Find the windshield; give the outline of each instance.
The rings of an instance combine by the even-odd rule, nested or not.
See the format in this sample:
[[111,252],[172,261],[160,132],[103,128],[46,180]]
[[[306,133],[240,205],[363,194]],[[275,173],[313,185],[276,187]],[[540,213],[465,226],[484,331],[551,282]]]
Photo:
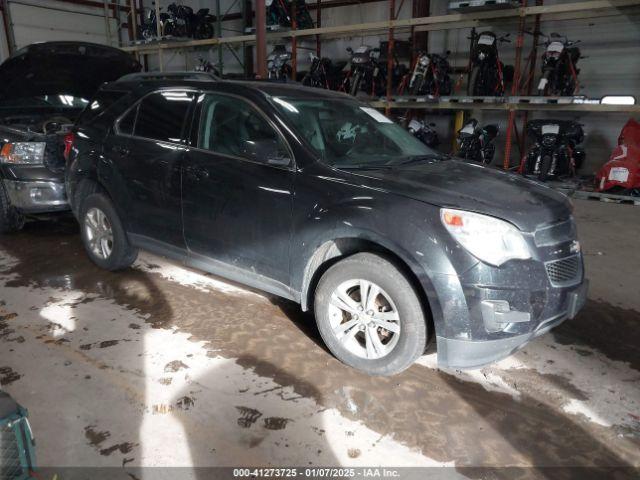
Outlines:
[[9,99],[0,101],[0,107],[45,107],[68,108],[85,108],[89,101],[86,99],[64,94],[57,95],[47,95],[22,98]]
[[276,106],[291,122],[306,141],[318,154],[324,163],[340,168],[372,168],[397,165],[425,158],[431,160],[440,159],[441,155],[422,143],[402,128],[374,109],[353,100],[333,99],[297,99],[282,97],[273,97]]

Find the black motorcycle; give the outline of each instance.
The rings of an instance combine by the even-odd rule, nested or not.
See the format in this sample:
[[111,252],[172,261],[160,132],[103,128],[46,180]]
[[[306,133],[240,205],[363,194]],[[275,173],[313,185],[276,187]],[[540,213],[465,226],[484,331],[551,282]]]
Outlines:
[[509,42],[508,38],[510,33],[498,38],[493,32],[486,31],[478,34],[474,31],[469,39],[472,39],[471,60],[472,64],[469,77],[468,90],[468,95],[475,96],[503,96],[505,92],[505,84],[513,79],[513,67],[504,65],[500,60],[497,45],[498,43]]
[[[153,7],[144,9],[143,23],[138,29],[141,39],[147,40],[151,40],[157,37],[158,28],[157,27],[157,22],[155,6],[155,2],[152,2]],[[161,35],[170,35],[174,27],[175,22],[171,15],[165,12],[160,12],[160,29]]]
[[285,82],[291,79],[292,71],[291,67],[288,62],[291,58],[291,52],[287,51],[285,45],[275,45],[273,50],[267,57],[267,61],[268,79],[271,80]]
[[208,60],[201,56],[199,56],[198,59],[199,64],[195,66],[194,70],[198,72],[203,72],[212,74],[215,78],[220,78],[220,74],[217,68]]
[[170,24],[165,25],[165,35],[170,35],[178,37],[184,37],[188,36],[191,29],[191,20],[193,16],[193,9],[188,6],[172,3],[167,8],[171,20]]
[[214,20],[214,16],[210,14],[208,8],[201,8],[194,14],[192,16],[190,20],[189,36],[190,36],[196,39],[206,39],[213,38],[215,33],[213,24]]
[[449,52],[444,55],[430,54],[422,52],[417,57],[409,82],[407,90],[410,95],[430,95],[436,97],[443,95],[450,95],[452,91],[452,82],[450,76],[451,68],[447,59]]
[[422,120],[412,119],[407,126],[408,131],[415,137],[427,146],[434,148],[440,144],[440,140],[435,128],[435,123],[427,123]]
[[527,154],[523,172],[528,175],[535,175],[541,181],[545,181],[550,178],[556,178],[564,176],[573,176],[584,162],[586,156],[584,150],[578,146],[584,139],[584,132],[581,124],[573,121],[559,120],[533,120],[527,123],[527,131],[534,144]]
[[483,165],[489,165],[493,160],[495,153],[495,145],[494,141],[499,133],[499,129],[498,125],[492,124],[481,127],[476,119],[470,119],[459,131],[457,136],[458,140],[459,148],[456,156],[468,160],[480,163]]
[[311,63],[309,70],[302,79],[302,84],[306,86],[334,90],[339,88],[344,78],[343,70],[347,63],[346,61],[339,61],[334,64],[330,59],[325,57],[321,58],[310,51],[309,55]]
[[373,96],[382,95],[386,87],[386,78],[378,60],[380,56],[380,49],[363,45],[354,50],[350,46],[347,49],[351,56],[351,69],[343,81],[342,90],[354,96],[361,90],[363,90]]
[[542,77],[538,86],[538,95],[565,96],[571,96],[576,94],[579,85],[578,78],[580,71],[576,66],[581,56],[580,48],[573,46],[581,42],[580,40],[572,41],[556,33],[551,33],[550,37],[540,34],[546,39],[543,44],[546,48],[542,58]]

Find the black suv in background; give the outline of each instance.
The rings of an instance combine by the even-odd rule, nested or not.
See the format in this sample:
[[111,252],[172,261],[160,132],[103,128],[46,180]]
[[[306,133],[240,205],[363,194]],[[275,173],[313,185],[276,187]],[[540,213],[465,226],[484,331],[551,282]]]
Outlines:
[[77,123],[67,167],[67,190],[89,257],[98,265],[112,271],[130,266],[140,247],[300,303],[304,310],[313,308],[320,333],[330,350],[343,362],[372,374],[389,375],[405,369],[424,352],[429,338],[435,335],[440,366],[476,367],[503,357],[577,313],[586,298],[583,262],[568,199],[555,191],[517,176],[445,158],[419,142],[384,115],[344,94],[296,86],[268,83],[173,79],[156,80],[134,75],[104,86],[93,101],[102,106]]
[[[0,234],[20,229],[26,217],[52,213],[69,209],[64,188],[65,151],[70,146],[65,143],[65,137],[82,111],[86,117],[96,110],[96,104],[88,104],[102,83],[115,80],[126,74],[139,71],[142,67],[132,56],[116,48],[84,42],[40,42],[22,48],[0,65]],[[110,98],[103,96],[101,101],[108,102]]]

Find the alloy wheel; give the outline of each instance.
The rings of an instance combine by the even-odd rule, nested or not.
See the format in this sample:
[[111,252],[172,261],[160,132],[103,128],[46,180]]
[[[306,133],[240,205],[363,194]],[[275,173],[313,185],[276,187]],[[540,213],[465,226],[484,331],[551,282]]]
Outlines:
[[359,357],[371,360],[383,358],[391,352],[398,342],[401,330],[399,313],[392,299],[381,287],[374,283],[363,279],[353,279],[344,282],[335,289],[331,296],[329,306],[329,319],[332,331],[338,341],[351,353]]
[[105,260],[109,258],[113,250],[113,231],[110,223],[104,212],[98,208],[94,207],[86,211],[84,225],[86,237],[90,250],[99,258]]

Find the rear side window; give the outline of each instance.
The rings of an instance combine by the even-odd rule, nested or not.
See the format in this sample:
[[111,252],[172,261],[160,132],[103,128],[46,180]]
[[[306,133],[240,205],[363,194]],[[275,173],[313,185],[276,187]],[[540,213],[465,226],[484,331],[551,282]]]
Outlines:
[[125,135],[133,135],[134,127],[138,109],[137,104],[136,107],[132,109],[118,122],[117,129],[118,133]]
[[128,92],[107,90],[100,90],[83,111],[77,123],[86,125],[94,121],[98,117],[108,110],[112,105],[125,96]]
[[134,136],[162,141],[173,142],[181,142],[183,126],[193,97],[193,93],[177,91],[169,91],[151,94],[143,99],[138,108],[138,114],[135,123]]

